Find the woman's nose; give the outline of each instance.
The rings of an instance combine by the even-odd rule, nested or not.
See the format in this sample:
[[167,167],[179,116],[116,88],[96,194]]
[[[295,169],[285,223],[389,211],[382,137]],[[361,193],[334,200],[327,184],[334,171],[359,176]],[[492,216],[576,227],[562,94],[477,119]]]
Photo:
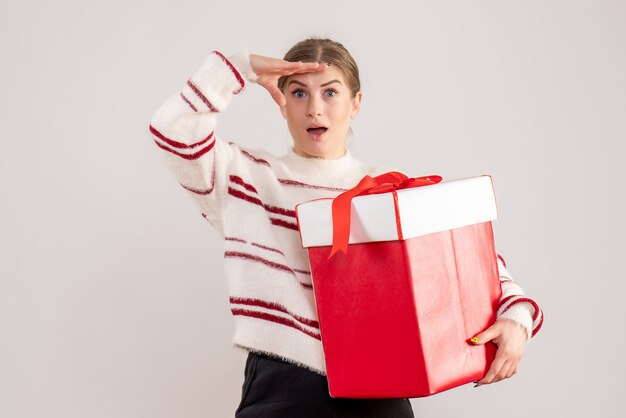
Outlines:
[[312,117],[318,116],[322,114],[322,106],[321,101],[316,99],[317,98],[311,98],[311,99],[308,104],[307,112],[307,116]]

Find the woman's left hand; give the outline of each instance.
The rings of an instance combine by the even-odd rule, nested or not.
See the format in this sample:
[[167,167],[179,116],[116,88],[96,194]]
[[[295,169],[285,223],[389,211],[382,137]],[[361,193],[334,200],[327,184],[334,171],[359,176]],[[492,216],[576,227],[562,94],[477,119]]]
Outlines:
[[522,325],[515,321],[508,319],[499,319],[494,324],[484,331],[474,337],[471,341],[476,345],[481,345],[491,341],[497,345],[497,349],[494,360],[485,376],[477,382],[477,386],[488,384],[512,377],[517,371],[527,339],[527,331]]

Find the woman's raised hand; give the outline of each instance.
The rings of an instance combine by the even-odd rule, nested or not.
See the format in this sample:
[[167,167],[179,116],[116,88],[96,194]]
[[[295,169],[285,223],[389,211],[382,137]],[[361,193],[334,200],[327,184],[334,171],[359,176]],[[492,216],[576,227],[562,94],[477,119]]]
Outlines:
[[287,76],[293,74],[322,71],[330,67],[324,63],[291,62],[280,59],[253,54],[249,54],[251,67],[258,78],[254,82],[265,88],[270,94],[275,102],[282,108],[286,104],[286,100],[283,94],[278,87],[278,79],[283,76]]

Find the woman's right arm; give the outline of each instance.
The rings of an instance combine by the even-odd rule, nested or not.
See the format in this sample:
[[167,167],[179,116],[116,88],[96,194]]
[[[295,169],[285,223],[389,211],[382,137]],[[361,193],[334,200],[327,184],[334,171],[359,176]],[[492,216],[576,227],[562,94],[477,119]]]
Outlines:
[[217,221],[220,217],[221,198],[223,189],[227,183],[226,175],[233,160],[234,149],[218,138],[215,132],[218,115],[227,108],[233,96],[244,90],[247,81],[253,81],[257,78],[250,66],[248,51],[244,49],[238,53],[227,58],[218,51],[212,51],[198,70],[190,77],[182,88],[165,100],[152,116],[149,127],[152,138],[178,182],[192,197],[204,217],[211,222]]
[[277,87],[277,79],[284,75],[325,70],[326,64],[289,62],[280,59],[249,54],[246,48],[236,54],[226,57],[218,51],[212,51],[198,70],[190,77],[182,88],[167,99],[152,116],[149,127],[152,138],[161,151],[177,181],[191,196],[206,219],[216,226],[221,221],[221,210],[224,206],[223,201],[227,194],[228,175],[236,169],[233,165],[238,148],[236,144],[230,145],[219,139],[215,132],[218,115],[226,109],[233,96],[243,91],[247,81],[252,81],[260,85],[268,91],[276,103],[282,106],[286,100]]

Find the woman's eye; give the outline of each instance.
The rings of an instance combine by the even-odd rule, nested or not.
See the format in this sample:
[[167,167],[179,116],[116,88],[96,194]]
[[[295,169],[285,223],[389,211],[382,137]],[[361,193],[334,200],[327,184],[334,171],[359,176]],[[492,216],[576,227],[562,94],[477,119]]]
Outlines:
[[[294,95],[296,97],[304,97],[305,93],[304,90],[300,89],[295,89],[297,90],[292,91],[292,95]],[[328,96],[333,97],[338,94],[338,91],[334,89],[330,88],[325,91],[325,94],[326,92]]]

